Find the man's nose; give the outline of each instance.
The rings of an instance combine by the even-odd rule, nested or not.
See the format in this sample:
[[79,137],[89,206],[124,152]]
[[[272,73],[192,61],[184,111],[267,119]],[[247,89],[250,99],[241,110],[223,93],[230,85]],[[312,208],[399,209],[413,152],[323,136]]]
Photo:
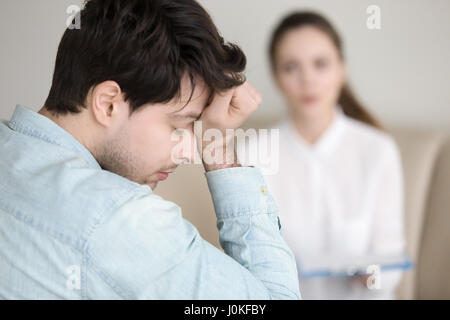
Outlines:
[[180,144],[181,142],[181,148],[179,148],[178,153],[176,156],[177,160],[177,163],[182,164],[194,164],[197,156],[197,144],[195,136],[192,131],[191,132],[187,130],[183,133],[182,138]]

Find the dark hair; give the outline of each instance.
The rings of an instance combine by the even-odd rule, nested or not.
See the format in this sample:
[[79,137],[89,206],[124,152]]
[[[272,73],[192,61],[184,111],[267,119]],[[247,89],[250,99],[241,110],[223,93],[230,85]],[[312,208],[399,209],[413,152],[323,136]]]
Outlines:
[[195,0],[88,0],[80,13],[81,29],[67,29],[62,37],[58,50],[52,84],[45,106],[50,112],[63,114],[81,112],[79,106],[86,107],[85,102],[89,89],[107,80],[117,81],[129,105],[132,113],[146,103],[166,103],[181,95],[181,79],[186,71],[192,84],[191,99],[195,86],[195,76],[200,76],[208,87],[216,92],[223,91],[243,83],[246,79],[242,73],[246,65],[246,57],[237,45],[226,43],[219,33],[210,16]]
[[[316,28],[328,35],[336,47],[342,60],[345,60],[342,47],[342,42],[336,30],[326,18],[319,14],[314,12],[305,11],[303,12],[295,12],[285,17],[276,28],[273,33],[269,47],[269,53],[272,70],[274,73],[276,70],[276,53],[277,47],[284,34],[290,30],[305,26],[311,26]],[[354,95],[353,92],[346,82],[341,90],[338,102],[341,106],[344,113],[350,117],[363,122],[379,129],[383,129],[379,122],[367,111]]]

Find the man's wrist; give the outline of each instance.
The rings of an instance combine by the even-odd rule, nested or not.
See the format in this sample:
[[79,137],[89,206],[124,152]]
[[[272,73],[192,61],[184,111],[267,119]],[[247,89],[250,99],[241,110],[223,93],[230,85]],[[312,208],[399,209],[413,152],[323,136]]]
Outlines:
[[234,163],[232,164],[218,164],[208,165],[204,164],[204,167],[206,172],[223,169],[236,167],[240,167],[242,166],[238,163]]
[[[202,157],[204,167],[206,172],[211,171],[229,168],[237,167],[241,167],[238,161],[234,147],[230,147],[226,147],[215,149],[213,153],[213,157],[207,157],[209,158]],[[216,158],[215,157],[216,153],[222,153],[224,156]]]

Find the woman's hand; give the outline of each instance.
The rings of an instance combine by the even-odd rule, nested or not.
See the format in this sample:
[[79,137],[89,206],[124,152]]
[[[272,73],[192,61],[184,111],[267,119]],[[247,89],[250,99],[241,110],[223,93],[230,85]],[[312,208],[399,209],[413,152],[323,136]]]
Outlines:
[[363,287],[367,289],[369,288],[368,281],[370,280],[371,274],[367,274],[365,275],[361,275],[353,276],[352,280],[358,285]]

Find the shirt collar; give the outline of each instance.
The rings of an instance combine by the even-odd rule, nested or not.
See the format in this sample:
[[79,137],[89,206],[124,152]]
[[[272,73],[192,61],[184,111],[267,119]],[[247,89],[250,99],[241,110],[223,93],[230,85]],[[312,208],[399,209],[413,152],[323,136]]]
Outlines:
[[311,144],[304,139],[298,132],[291,118],[286,121],[286,127],[288,131],[290,137],[294,140],[296,145],[309,154],[328,155],[332,152],[339,139],[339,137],[342,131],[346,117],[340,105],[337,105],[334,110],[334,116],[333,120],[331,124],[314,144]]
[[70,150],[76,153],[86,160],[90,167],[98,169],[102,169],[99,164],[89,150],[77,140],[67,131],[48,118],[19,104],[17,104],[15,110],[10,120],[7,125],[13,130],[29,136],[38,138],[47,142]]

